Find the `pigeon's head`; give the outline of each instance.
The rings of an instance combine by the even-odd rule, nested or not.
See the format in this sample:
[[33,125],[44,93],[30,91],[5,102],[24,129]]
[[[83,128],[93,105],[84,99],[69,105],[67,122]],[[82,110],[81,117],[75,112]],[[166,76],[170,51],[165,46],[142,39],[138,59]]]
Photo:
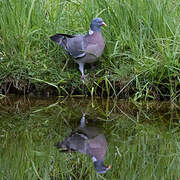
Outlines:
[[104,163],[104,161],[98,160],[99,161],[95,161],[94,164],[95,169],[97,173],[106,173],[110,168],[110,164],[109,166],[105,166]]
[[100,27],[103,26],[107,26],[101,18],[94,18],[91,23],[90,28],[92,31],[100,31]]

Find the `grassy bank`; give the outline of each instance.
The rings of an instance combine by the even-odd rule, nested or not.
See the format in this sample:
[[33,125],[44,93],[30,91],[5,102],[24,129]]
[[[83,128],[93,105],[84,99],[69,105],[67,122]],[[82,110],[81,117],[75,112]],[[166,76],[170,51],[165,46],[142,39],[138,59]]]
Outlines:
[[[180,43],[179,2],[175,0],[173,2],[166,0],[159,1],[153,0],[140,0],[136,2],[129,0],[112,0],[92,1],[86,0],[82,1],[48,0],[26,0],[22,1],[10,0],[0,1],[0,59],[0,79],[1,93],[8,93],[12,91],[17,93],[42,92],[53,93],[55,89],[57,93],[61,95],[80,94],[88,94],[92,96],[102,96],[131,97],[135,100],[144,99],[166,99],[177,100],[180,93]],[[105,51],[95,71],[88,69],[89,76],[88,80],[84,85],[80,80],[80,74],[77,66],[63,50],[49,40],[49,36],[58,32],[75,34],[87,32],[92,18],[97,16],[102,17],[108,26],[102,30],[106,43]]]

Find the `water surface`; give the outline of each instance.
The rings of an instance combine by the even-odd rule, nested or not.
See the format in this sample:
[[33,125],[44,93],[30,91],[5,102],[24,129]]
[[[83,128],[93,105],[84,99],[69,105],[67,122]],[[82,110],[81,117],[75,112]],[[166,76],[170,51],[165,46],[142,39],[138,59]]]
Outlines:
[[[180,105],[168,102],[150,102],[134,103],[122,100],[96,99],[75,98],[63,99],[52,98],[12,97],[0,99],[0,178],[9,180],[40,179],[44,180],[49,179],[108,179],[159,179],[180,179]],[[64,153],[59,151],[54,145],[61,141],[79,127],[83,111],[86,115],[86,122],[88,126],[96,127],[102,131],[108,143],[107,150],[104,162],[106,165],[111,164],[111,169],[105,174],[96,173],[91,157],[85,154],[78,152]]]

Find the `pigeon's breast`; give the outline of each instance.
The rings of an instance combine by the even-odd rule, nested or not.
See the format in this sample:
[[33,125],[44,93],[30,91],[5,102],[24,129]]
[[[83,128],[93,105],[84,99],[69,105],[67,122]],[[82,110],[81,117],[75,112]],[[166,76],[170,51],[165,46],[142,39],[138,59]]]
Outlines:
[[102,36],[101,32],[95,32],[91,35],[89,35],[86,37],[87,43],[88,44],[86,50],[84,50],[86,54],[87,55],[82,58],[78,59],[77,62],[88,63],[93,63],[102,55],[105,45],[104,40]]

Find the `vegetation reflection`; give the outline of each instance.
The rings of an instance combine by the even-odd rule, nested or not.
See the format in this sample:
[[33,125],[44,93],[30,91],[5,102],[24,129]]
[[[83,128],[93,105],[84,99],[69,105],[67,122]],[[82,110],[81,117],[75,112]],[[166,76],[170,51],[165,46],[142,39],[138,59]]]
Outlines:
[[[54,179],[147,179],[180,179],[180,161],[179,157],[180,147],[180,139],[179,124],[180,114],[179,105],[177,104],[166,102],[159,103],[155,102],[141,103],[136,104],[121,100],[114,102],[108,99],[61,99],[57,101],[57,99],[19,98],[4,98],[0,100],[0,167],[1,171],[0,176],[1,179],[31,179]],[[95,124],[96,128],[102,128],[108,144],[105,160],[106,164],[111,164],[111,169],[105,174],[96,173],[91,157],[80,153],[60,153],[54,144],[63,141],[64,137],[68,137],[71,132],[78,127],[82,115],[81,111],[86,112],[86,118],[88,127]]]

